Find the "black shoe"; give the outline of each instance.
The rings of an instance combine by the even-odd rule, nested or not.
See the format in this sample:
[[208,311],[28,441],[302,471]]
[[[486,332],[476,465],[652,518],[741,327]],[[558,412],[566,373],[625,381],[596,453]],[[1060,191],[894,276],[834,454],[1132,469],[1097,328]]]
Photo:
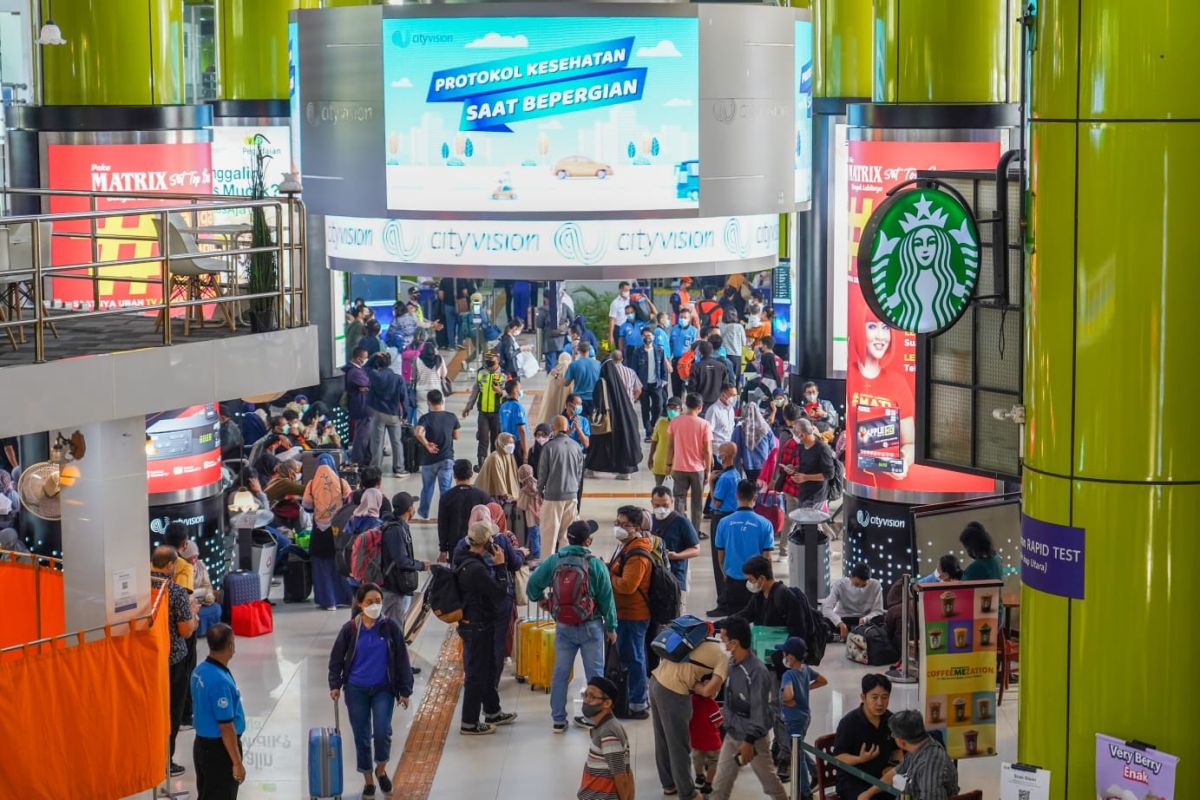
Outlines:
[[733,613],[719,607],[706,612],[706,616],[712,618],[722,618],[730,616]]
[[494,734],[497,730],[494,726],[482,723],[477,723],[476,725],[460,726],[460,735],[469,735],[473,736]]
[[786,784],[790,783],[791,778],[790,774],[790,770],[783,769],[779,769],[777,772],[777,776],[782,783]]
[[411,672],[414,676],[417,675],[421,674],[421,668],[417,667],[411,667]]
[[511,724],[516,720],[518,715],[514,712],[500,712],[494,715],[485,715],[485,723],[490,726],[498,726]]
[[185,773],[186,769],[182,766],[172,762],[170,766],[170,777],[177,777]]
[[554,722],[552,726],[553,733],[558,734],[562,734],[566,732],[567,728],[567,723],[563,722]]
[[636,711],[630,710],[626,718],[633,720],[644,720],[649,719],[650,715],[647,710]]
[[574,717],[574,722],[576,726],[586,730],[590,730],[595,727],[595,723],[590,719],[582,715]]
[[701,794],[706,796],[712,793],[713,789],[712,785],[706,782],[697,785],[697,789]]
[[365,785],[362,794],[362,798],[366,799],[375,797],[375,787],[374,783],[369,785]]
[[390,794],[392,790],[392,783],[389,776],[385,773],[376,772],[375,777],[381,792],[386,795]]
[[701,531],[697,533],[698,539],[702,540],[706,540],[710,538],[708,533]]

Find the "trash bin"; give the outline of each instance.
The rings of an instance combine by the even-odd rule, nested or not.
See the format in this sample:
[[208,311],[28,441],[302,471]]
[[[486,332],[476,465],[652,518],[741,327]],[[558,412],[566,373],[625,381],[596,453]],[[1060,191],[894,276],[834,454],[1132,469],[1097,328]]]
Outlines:
[[[829,552],[829,537],[817,527],[830,519],[830,514],[814,508],[801,508],[790,513],[789,517],[795,524],[789,535],[789,583],[802,589],[809,598],[810,602],[816,603],[829,595],[831,583]],[[816,597],[812,596],[811,588],[806,582],[806,568],[810,557],[817,559],[816,566]],[[810,555],[806,546],[807,530],[810,526],[815,529],[817,545],[814,553]]]
[[277,559],[277,550],[278,546],[274,537],[270,532],[263,529],[255,529],[252,534],[251,557],[250,569],[259,576],[260,584],[260,597],[264,600],[268,600],[269,593]]

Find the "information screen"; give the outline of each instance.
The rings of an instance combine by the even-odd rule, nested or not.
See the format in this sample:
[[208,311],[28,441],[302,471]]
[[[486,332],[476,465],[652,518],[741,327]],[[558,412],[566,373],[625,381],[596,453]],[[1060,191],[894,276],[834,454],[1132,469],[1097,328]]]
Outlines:
[[697,209],[699,200],[698,25],[696,18],[635,17],[525,17],[517,18],[424,18],[384,19],[383,44],[388,209],[403,211],[545,212]]
[[799,205],[810,203],[812,199],[813,126],[812,122],[813,68],[813,27],[811,21],[797,20],[795,24],[795,42],[794,46],[796,95],[795,100],[796,125],[795,142],[795,202]]
[[146,428],[149,439],[147,450],[147,489],[150,496],[195,490],[219,481],[221,474],[219,420],[214,403],[146,415]]

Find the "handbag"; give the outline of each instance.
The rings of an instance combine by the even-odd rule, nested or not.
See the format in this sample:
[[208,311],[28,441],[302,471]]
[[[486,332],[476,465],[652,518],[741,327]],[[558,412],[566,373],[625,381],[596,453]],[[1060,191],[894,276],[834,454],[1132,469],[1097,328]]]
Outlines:
[[451,379],[447,376],[443,376],[441,379],[441,388],[444,397],[448,397],[454,394],[454,388]]
[[611,422],[607,407],[606,381],[602,377],[598,382],[593,396],[597,397],[597,392],[602,402],[596,403],[589,421],[592,435],[602,435],[611,433]]
[[235,634],[240,637],[256,637],[273,632],[273,619],[271,606],[266,601],[256,600],[231,607],[231,623]]
[[523,566],[512,574],[514,589],[514,603],[519,606],[528,604],[527,586],[530,575],[530,568],[527,566]]

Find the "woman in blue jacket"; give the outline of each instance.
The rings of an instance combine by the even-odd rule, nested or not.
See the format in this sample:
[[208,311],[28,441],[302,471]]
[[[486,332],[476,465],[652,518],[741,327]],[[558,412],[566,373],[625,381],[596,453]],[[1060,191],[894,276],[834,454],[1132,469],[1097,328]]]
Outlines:
[[[387,768],[391,745],[391,721],[394,704],[408,707],[413,688],[413,676],[401,626],[398,622],[382,614],[383,594],[377,585],[369,583],[359,586],[355,596],[355,606],[361,612],[341,628],[330,655],[328,673],[330,694],[336,703],[344,691],[356,749],[357,768],[364,776],[365,784],[362,797],[374,798],[376,781],[385,796],[391,792],[392,786]],[[371,756],[372,738],[374,742],[374,763]]]

